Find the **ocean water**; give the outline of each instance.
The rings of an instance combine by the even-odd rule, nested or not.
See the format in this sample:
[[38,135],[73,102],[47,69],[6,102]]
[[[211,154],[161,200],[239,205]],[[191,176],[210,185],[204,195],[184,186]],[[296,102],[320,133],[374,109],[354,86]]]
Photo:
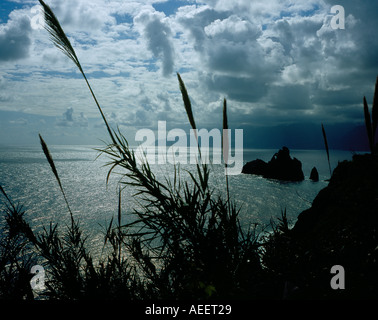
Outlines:
[[[101,244],[102,234],[112,217],[116,217],[118,208],[118,183],[121,176],[116,173],[112,174],[107,185],[106,178],[109,168],[105,164],[110,160],[104,155],[97,157],[99,153],[93,149],[100,146],[48,146],[54,160],[71,208],[85,230],[92,245]],[[230,195],[241,209],[240,218],[243,227],[247,228],[255,223],[262,225],[268,224],[271,218],[280,217],[281,211],[286,209],[288,217],[294,224],[299,213],[310,207],[313,200],[320,190],[326,186],[329,173],[327,158],[324,150],[291,150],[291,156],[301,160],[305,181],[292,183],[266,179],[257,176],[241,174],[229,176]],[[44,154],[39,146],[27,147],[0,147],[0,184],[14,201],[24,207],[26,218],[36,230],[49,225],[50,221],[64,226],[69,224],[69,214],[61,192]],[[226,179],[223,165],[212,165],[211,170],[211,183],[216,192],[226,194]],[[123,222],[130,222],[133,218],[130,212],[137,204],[133,195],[136,191],[128,186],[122,193]],[[268,150],[248,149],[243,152],[244,163],[259,158],[268,162],[277,150]],[[173,179],[173,165],[168,163],[164,165],[150,165],[153,171],[159,179]],[[339,161],[352,159],[352,153],[348,151],[330,150],[331,168],[335,167]],[[309,180],[310,171],[315,165],[319,171],[320,182],[313,182]],[[195,165],[181,165],[181,169],[196,170]],[[181,170],[182,179],[186,179],[185,171]],[[0,206],[5,200],[0,196]]]

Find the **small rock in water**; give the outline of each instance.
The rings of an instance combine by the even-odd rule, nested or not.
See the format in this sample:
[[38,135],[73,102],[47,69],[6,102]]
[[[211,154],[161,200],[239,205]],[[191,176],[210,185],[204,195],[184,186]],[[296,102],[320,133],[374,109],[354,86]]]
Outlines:
[[319,181],[319,175],[317,170],[316,167],[313,167],[312,171],[311,169],[310,180],[315,181]]

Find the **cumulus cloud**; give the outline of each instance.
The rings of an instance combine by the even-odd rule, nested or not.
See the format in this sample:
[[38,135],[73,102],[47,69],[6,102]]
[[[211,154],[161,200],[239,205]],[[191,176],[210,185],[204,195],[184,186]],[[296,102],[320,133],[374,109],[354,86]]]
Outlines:
[[[343,1],[346,15],[345,30],[333,30],[330,23],[334,15],[330,11],[331,6],[338,4],[333,1],[314,0],[310,1],[246,0],[229,1],[223,0],[205,0],[206,8],[180,11],[177,16],[184,29],[188,40],[192,41],[194,50],[200,57],[199,78],[209,91],[216,91],[228,97],[242,114],[250,116],[250,121],[257,124],[261,118],[272,124],[276,121],[294,121],[326,119],[332,121],[356,121],[353,117],[360,109],[362,93],[371,93],[376,76],[378,60],[373,58],[378,42],[372,34],[377,28],[377,20],[373,18],[372,10],[377,10],[377,4],[365,5],[355,1]],[[346,118],[339,116],[344,109]],[[267,117],[274,109],[274,117]]]
[[60,23],[66,27],[66,32],[83,32],[94,33],[102,28],[107,24],[115,24],[115,19],[110,14],[111,7],[107,6],[105,2],[96,0],[88,1],[67,0],[63,1],[53,0],[48,3],[59,19]]
[[81,112],[79,117],[74,116],[74,110],[71,106],[63,113],[62,118],[61,118],[56,121],[56,125],[62,127],[88,127],[88,120],[85,116],[83,112]]
[[28,56],[31,43],[30,35],[31,31],[30,19],[25,15],[17,15],[11,12],[8,22],[0,25],[0,60],[7,61],[11,61],[20,59]]
[[219,37],[226,40],[241,42],[245,41],[249,41],[257,38],[261,34],[261,30],[255,25],[250,22],[252,21],[245,20],[233,14],[225,19],[218,19],[209,24],[210,25],[205,26],[204,31],[206,35],[213,38],[215,37]]
[[164,15],[154,12],[150,12],[142,11],[134,20],[136,24],[142,26],[142,33],[146,40],[148,45],[148,49],[152,52],[155,58],[161,60],[162,66],[162,72],[164,76],[172,75],[174,64],[174,51],[171,39],[172,35],[171,29],[164,21]]

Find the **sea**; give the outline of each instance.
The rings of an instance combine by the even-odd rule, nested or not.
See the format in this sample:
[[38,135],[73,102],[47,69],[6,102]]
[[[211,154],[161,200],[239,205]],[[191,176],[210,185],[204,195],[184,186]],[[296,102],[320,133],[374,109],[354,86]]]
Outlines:
[[[87,241],[92,248],[96,248],[103,243],[103,235],[112,218],[117,219],[120,182],[123,172],[121,168],[115,169],[107,182],[109,157],[95,150],[104,146],[69,146],[57,145],[49,147],[70,206],[75,218],[79,220],[84,232],[88,237]],[[290,150],[290,155],[301,161],[305,179],[301,182],[283,182],[248,174],[228,175],[229,189],[230,196],[240,210],[239,216],[242,228],[251,228],[256,225],[267,228],[271,221],[276,221],[284,210],[292,225],[302,211],[310,207],[319,191],[327,186],[330,173],[325,150]],[[62,227],[68,226],[70,221],[68,210],[59,186],[40,146],[9,147],[1,146],[0,151],[0,184],[13,202],[23,207],[26,219],[37,232],[55,222]],[[138,202],[135,196],[137,190],[127,185],[121,195],[122,223],[134,221],[133,210],[138,208]],[[226,178],[224,165],[209,165],[211,171],[210,182],[215,194],[226,195]],[[269,161],[278,149],[243,149],[243,162],[259,159]],[[174,180],[174,166],[170,163],[164,164],[151,164],[151,168],[159,181]],[[349,151],[337,150],[330,150],[331,170],[335,168],[339,161],[352,159],[353,153]],[[180,166],[180,176],[183,181],[190,178],[186,171],[195,172],[197,168],[193,163]],[[317,168],[320,179],[317,183],[308,178],[313,167]],[[0,208],[3,210],[6,200],[0,193]]]

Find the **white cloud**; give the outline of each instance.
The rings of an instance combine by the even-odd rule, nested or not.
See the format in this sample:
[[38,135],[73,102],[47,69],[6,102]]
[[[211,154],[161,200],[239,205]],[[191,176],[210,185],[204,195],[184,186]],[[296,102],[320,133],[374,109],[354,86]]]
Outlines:
[[222,20],[218,19],[214,21],[204,28],[205,34],[210,37],[220,37],[224,39],[232,40],[237,42],[250,40],[255,39],[261,34],[261,30],[257,26],[252,24],[251,21],[244,20],[239,17],[235,15],[232,15],[227,18]]
[[24,14],[19,15],[12,12],[9,17],[9,19],[6,24],[0,25],[0,61],[12,61],[24,58],[28,56],[29,50],[31,43],[30,35],[31,29],[29,18]]
[[23,118],[19,118],[15,120],[10,120],[9,123],[15,125],[26,125],[28,124],[28,120]]

